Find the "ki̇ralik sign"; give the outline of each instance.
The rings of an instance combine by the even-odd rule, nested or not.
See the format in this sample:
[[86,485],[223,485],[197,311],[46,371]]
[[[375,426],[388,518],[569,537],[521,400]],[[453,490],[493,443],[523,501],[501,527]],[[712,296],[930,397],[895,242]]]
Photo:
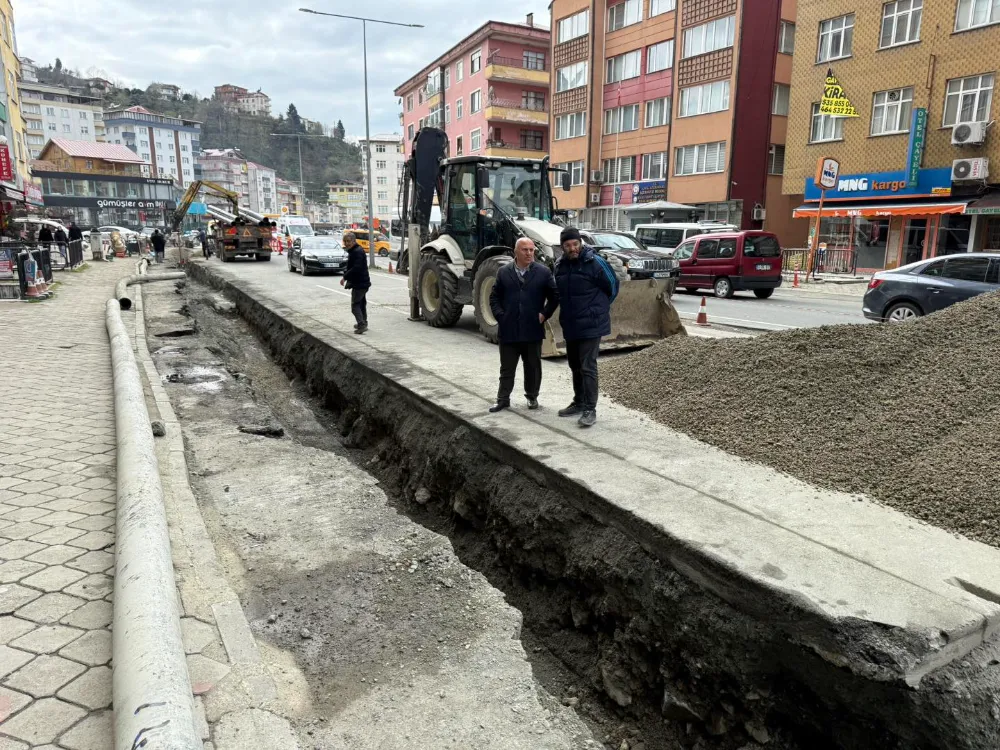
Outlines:
[[[923,197],[947,197],[951,195],[951,169],[947,167],[932,169],[918,169],[915,186],[910,184],[910,175],[904,170],[889,172],[853,174],[839,174],[835,188],[826,190],[825,200],[889,199]],[[819,201],[821,191],[813,177],[805,180],[804,197],[806,201]]]
[[825,80],[823,95],[820,106],[820,114],[853,118],[860,116],[849,100],[837,77],[833,75],[832,69],[827,72]]

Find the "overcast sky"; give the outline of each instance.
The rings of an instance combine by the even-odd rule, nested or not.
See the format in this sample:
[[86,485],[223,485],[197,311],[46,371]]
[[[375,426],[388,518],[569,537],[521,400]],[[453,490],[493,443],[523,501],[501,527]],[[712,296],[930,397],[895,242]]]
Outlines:
[[400,132],[398,102],[391,91],[486,20],[521,21],[532,11],[538,24],[548,26],[548,0],[506,0],[501,4],[480,0],[250,0],[13,0],[19,53],[45,65],[59,57],[65,66],[144,89],[152,81],[178,84],[182,89],[210,97],[215,85],[230,83],[254,90],[259,88],[272,97],[272,113],[284,112],[292,101],[303,116],[331,124],[342,118],[349,135],[364,136],[362,39],[360,21],[318,17],[296,11],[300,6],[333,13],[363,13],[370,17],[424,25],[423,30],[368,23],[368,65],[372,132]]

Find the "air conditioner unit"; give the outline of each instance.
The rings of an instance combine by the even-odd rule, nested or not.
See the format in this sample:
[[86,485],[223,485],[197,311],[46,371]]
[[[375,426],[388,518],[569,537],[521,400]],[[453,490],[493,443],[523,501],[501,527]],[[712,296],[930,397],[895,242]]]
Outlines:
[[598,205],[600,202],[600,192],[592,192],[590,195],[590,201],[591,205]]
[[591,172],[590,181],[594,183],[603,183],[605,180],[605,175],[603,170],[592,170]]
[[753,208],[752,215],[752,219],[755,221],[765,221],[766,217],[766,208],[757,206]]
[[987,131],[987,123],[979,122],[971,122],[959,124],[953,127],[951,141],[953,145],[963,146],[970,145],[980,145],[985,142]]
[[972,158],[970,159],[958,159],[953,162],[952,171],[952,181],[986,180],[988,176],[989,159],[985,158]]

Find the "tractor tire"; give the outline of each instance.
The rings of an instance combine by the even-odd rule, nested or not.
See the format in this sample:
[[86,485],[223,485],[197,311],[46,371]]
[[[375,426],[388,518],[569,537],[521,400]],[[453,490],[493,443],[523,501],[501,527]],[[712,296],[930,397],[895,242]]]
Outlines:
[[621,284],[629,280],[628,272],[620,258],[610,253],[602,252],[600,254],[610,265],[618,280],[619,284]]
[[473,284],[473,301],[475,317],[479,330],[490,343],[498,343],[498,323],[493,315],[489,301],[497,273],[503,267],[513,261],[509,256],[494,256],[483,262],[476,273]]
[[463,305],[458,302],[458,280],[448,267],[446,260],[438,255],[426,255],[422,257],[418,275],[418,296],[422,315],[432,327],[453,327],[461,317]]

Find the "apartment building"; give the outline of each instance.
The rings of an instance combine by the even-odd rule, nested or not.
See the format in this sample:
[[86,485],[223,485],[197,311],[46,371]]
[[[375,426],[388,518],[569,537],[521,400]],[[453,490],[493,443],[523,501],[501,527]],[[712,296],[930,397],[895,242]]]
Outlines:
[[276,184],[278,211],[287,208],[290,215],[304,215],[304,197],[302,193],[300,185],[281,178],[276,178]]
[[232,112],[241,112],[253,115],[270,115],[271,109],[271,98],[259,89],[254,92],[242,87],[229,84],[216,86],[214,90],[215,97],[223,101],[226,109]]
[[[202,178],[237,194],[241,205],[259,213],[276,214],[280,211],[279,194],[279,182],[275,170],[248,160],[239,149],[228,148],[226,149],[208,149],[201,151],[197,158]],[[206,202],[224,207],[228,205],[225,199],[214,194],[206,193]]]
[[[399,134],[374,135],[370,141],[372,172],[372,187],[374,194],[372,204],[375,217],[385,223],[400,219],[399,207],[403,170],[406,157],[404,150],[403,136]],[[362,172],[365,189],[367,193],[367,160],[362,157]],[[359,144],[363,150],[369,146],[368,140],[361,138]],[[367,194],[365,198],[367,204]]]
[[605,5],[578,0],[552,1],[552,161],[570,172],[572,189],[559,203],[580,212],[579,221],[585,225],[623,230],[647,221],[701,218],[731,222],[745,228],[762,228],[777,232],[785,245],[804,243],[806,223],[791,221],[795,199],[782,193],[781,179],[794,34],[795,0],[626,0]]
[[137,105],[125,109],[106,110],[104,114],[105,138],[108,143],[126,146],[138,155],[146,165],[147,177],[171,177],[181,188],[194,181],[194,165],[200,149],[201,122],[157,114]]
[[449,135],[450,156],[468,155],[501,156],[512,158],[543,158],[549,150],[549,119],[548,115],[550,34],[547,28],[536,26],[530,13],[524,23],[488,21],[394,90],[403,106],[401,121],[403,126],[405,156],[409,154],[416,132],[425,125],[441,128]]
[[19,57],[21,72],[20,80],[30,83],[37,82],[37,68],[34,60],[31,59],[24,56]]
[[7,141],[6,148],[8,152],[12,173],[9,179],[0,178],[0,193],[13,200],[24,200],[26,191],[33,196],[38,195],[32,188],[28,166],[30,156],[26,140],[26,128],[21,109],[17,85],[20,75],[20,67],[14,23],[12,0],[0,0],[0,106],[0,132]]
[[335,223],[344,225],[364,223],[367,212],[367,208],[364,185],[357,183],[344,181],[328,184],[328,202],[331,207],[331,213]]
[[100,98],[64,87],[31,82],[22,79],[20,84],[21,106],[26,125],[26,138],[30,159],[39,159],[42,148],[49,139],[60,138],[77,141],[105,142],[105,124],[103,118],[103,106]]
[[[805,204],[795,212],[808,219],[827,260],[865,270],[890,268],[938,255],[976,250],[1000,250],[1000,173],[1000,168],[1000,138],[991,126],[996,116],[993,104],[1000,39],[1000,5],[982,0],[898,0],[879,2],[798,0],[798,50],[794,66],[784,188],[787,193],[805,192]],[[837,159],[841,171],[835,189],[826,190],[822,217],[818,217],[820,193],[813,178],[820,157]],[[856,118],[823,113],[824,94],[842,93],[856,112]],[[830,91],[831,82],[843,90]]]

